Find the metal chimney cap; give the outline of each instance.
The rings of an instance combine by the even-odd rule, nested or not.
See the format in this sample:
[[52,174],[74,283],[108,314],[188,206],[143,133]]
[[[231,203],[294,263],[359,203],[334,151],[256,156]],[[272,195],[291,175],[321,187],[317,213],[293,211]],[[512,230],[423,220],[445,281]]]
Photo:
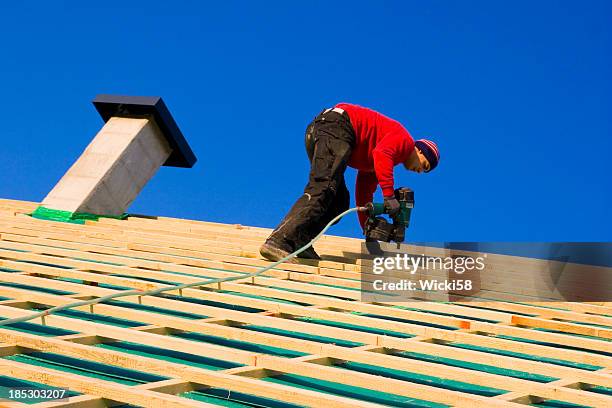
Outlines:
[[197,159],[172,116],[161,97],[131,96],[112,95],[102,94],[96,96],[92,102],[104,121],[108,121],[112,117],[143,117],[152,116],[172,149],[172,153],[163,165],[167,166],[189,168],[193,167]]

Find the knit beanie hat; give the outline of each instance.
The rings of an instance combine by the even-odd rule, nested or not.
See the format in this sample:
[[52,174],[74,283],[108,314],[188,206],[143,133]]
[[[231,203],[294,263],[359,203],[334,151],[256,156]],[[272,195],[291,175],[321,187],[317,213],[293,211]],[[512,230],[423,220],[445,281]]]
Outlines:
[[428,172],[434,169],[438,164],[440,157],[439,151],[437,145],[433,141],[425,139],[422,139],[415,141],[415,147],[419,149],[429,162],[430,168]]

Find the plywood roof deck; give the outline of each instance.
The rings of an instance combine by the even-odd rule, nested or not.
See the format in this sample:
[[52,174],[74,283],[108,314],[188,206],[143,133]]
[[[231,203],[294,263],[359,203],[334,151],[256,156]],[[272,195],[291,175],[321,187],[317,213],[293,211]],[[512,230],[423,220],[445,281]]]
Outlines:
[[[360,302],[360,240],[326,235],[316,246],[325,260],[281,265],[263,276],[184,290],[163,296],[134,296],[52,315],[26,323],[0,328],[0,386],[34,383],[69,388],[74,394],[68,400],[28,405],[40,407],[97,407],[127,404],[139,406],[311,406],[315,407],[436,406],[612,406],[612,304],[570,303],[547,304],[498,302],[475,304],[422,302],[399,305]],[[148,290],[167,285],[253,272],[268,264],[257,253],[269,229],[167,218],[131,217],[124,221],[106,219],[81,225],[38,220],[25,215],[39,204],[0,199],[0,318],[12,318],[50,307],[130,289]],[[27,406],[18,402],[0,402],[7,406]]]

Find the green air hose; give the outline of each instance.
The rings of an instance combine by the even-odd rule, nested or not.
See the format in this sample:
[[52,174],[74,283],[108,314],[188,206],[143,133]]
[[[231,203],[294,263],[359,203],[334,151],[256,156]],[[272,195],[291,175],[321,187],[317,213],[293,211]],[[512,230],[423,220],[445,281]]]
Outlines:
[[317,235],[308,243],[292,253],[277,261],[251,274],[205,280],[186,284],[165,286],[157,289],[147,291],[135,290],[128,290],[97,298],[84,301],[79,301],[47,309],[41,312],[34,313],[30,315],[0,321],[0,326],[29,321],[39,317],[43,318],[48,315],[60,311],[82,306],[91,305],[122,297],[131,296],[150,296],[169,291],[180,290],[187,288],[250,278],[258,276],[286,261],[296,256],[311,246],[336,222],[348,214],[357,211],[366,211],[366,207],[355,207],[345,211],[338,215],[329,222],[318,235]]

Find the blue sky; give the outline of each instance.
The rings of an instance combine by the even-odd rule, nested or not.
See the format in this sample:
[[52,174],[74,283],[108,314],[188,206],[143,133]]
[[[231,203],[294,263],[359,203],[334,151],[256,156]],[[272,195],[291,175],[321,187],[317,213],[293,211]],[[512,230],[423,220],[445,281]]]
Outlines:
[[[308,165],[303,146],[304,127],[319,110],[342,100],[372,107],[402,122],[415,138],[428,137],[438,141],[442,156],[438,170],[421,176],[396,168],[396,185],[413,187],[417,198],[408,241],[498,240],[509,241],[612,241],[611,163],[612,63],[612,7],[608,1],[428,1],[201,2],[197,1],[124,2],[93,6],[77,2],[35,2],[3,4],[0,14],[0,110],[2,145],[0,152],[0,198],[40,201],[103,125],[90,102],[97,93],[162,96],[199,159],[194,169],[161,168],[131,207],[129,212],[274,227],[302,191],[307,179]],[[336,225],[331,233],[358,237],[360,233],[355,216]],[[348,189],[354,190],[355,171],[347,170]]]

